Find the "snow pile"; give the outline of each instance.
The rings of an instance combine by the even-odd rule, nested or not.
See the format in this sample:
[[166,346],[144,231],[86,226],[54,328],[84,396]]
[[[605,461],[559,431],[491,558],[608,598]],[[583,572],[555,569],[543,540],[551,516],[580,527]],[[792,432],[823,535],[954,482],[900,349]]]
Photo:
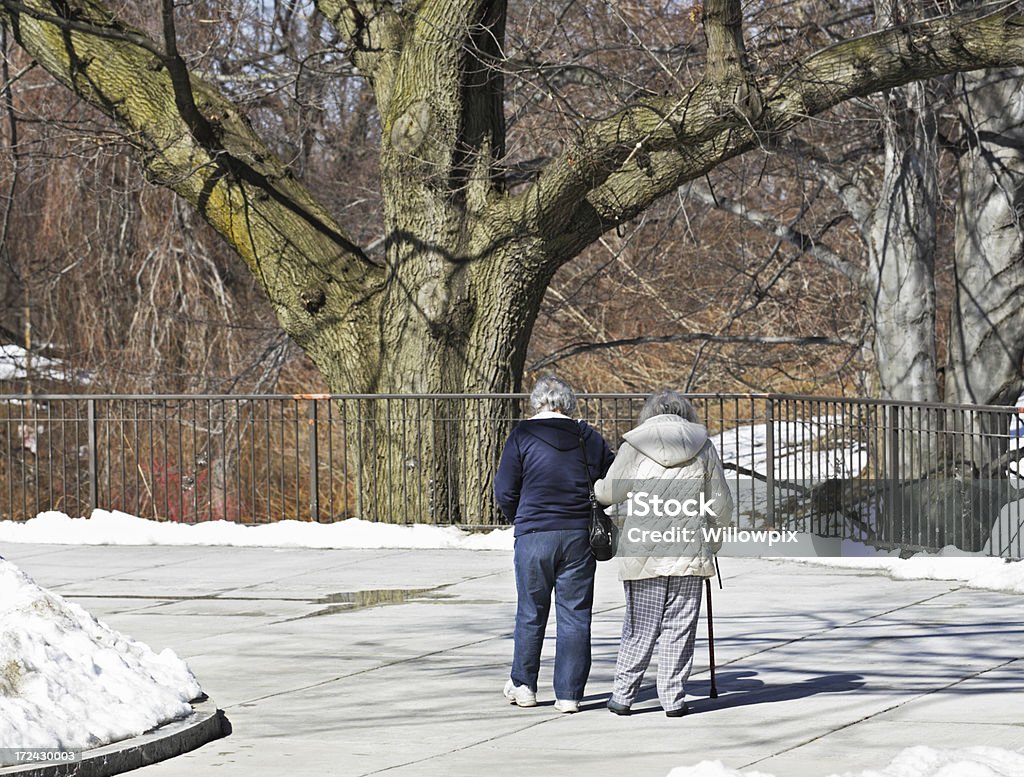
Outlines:
[[851,540],[831,540],[838,544],[839,551],[833,556],[811,557],[776,557],[776,560],[785,560],[805,564],[881,572],[896,580],[937,580],[958,582],[968,587],[1020,594],[1024,594],[1024,563],[991,556],[984,552],[969,552],[950,545],[935,553],[918,553],[909,558],[900,558],[899,550],[882,550]]
[[445,527],[422,524],[406,525],[383,524],[353,518],[330,524],[285,520],[269,524],[247,525],[224,521],[213,521],[191,524],[151,521],[119,512],[96,509],[89,518],[73,518],[56,511],[45,512],[25,522],[0,521],[0,542],[89,545],[185,545],[251,547],[299,547],[329,549],[356,548],[371,549],[394,548],[433,549],[512,550],[513,540],[511,528],[497,529],[486,534],[473,534],[451,526]]
[[[28,355],[26,349],[13,344],[0,344],[0,380],[16,380],[26,378],[26,367],[28,363]],[[56,380],[65,380],[67,376],[60,361],[32,353],[31,363],[34,376]]]
[[960,582],[968,587],[1013,593],[1024,594],[1024,562],[1011,562],[1004,559],[985,556],[980,553],[968,553],[950,545],[935,554],[919,553],[907,559],[898,558],[898,551],[885,553],[878,551],[876,556],[859,550],[863,547],[848,541],[842,544],[843,557],[785,559],[799,563],[878,571],[882,572],[897,580],[946,580]]
[[0,558],[0,748],[58,748],[64,750],[82,750],[137,736],[161,724],[187,716],[193,711],[189,702],[202,694],[200,686],[188,667],[170,649],[156,655],[147,645],[134,641],[99,622],[80,607],[38,586],[13,564]]
[[[829,777],[1019,777],[1024,774],[1024,754],[999,748],[982,746],[953,749],[937,749],[921,746],[904,749],[886,767],[832,775]],[[678,767],[669,772],[668,777],[773,777],[766,773],[758,771],[742,771],[725,767],[720,761],[703,761],[693,767]]]

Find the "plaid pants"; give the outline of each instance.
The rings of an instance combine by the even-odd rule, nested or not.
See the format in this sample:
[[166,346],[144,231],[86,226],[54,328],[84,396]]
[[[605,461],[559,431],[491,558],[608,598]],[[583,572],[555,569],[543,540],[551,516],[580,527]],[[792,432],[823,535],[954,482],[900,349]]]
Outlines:
[[696,576],[671,576],[624,581],[626,604],[612,700],[619,704],[632,705],[638,693],[644,676],[660,636],[657,683],[658,696],[663,708],[667,711],[683,708],[685,699],[685,684],[692,669],[697,622],[700,608],[703,578]]

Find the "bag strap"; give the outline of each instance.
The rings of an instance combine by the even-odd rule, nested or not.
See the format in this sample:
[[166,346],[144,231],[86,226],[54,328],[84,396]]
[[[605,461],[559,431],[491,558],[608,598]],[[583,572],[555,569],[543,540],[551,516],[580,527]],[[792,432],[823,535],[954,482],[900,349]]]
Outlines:
[[578,439],[580,448],[582,454],[585,467],[585,471],[589,489],[589,498],[592,503],[596,502],[596,498],[594,490],[594,484],[590,474],[589,463],[586,454],[582,429],[580,427]]

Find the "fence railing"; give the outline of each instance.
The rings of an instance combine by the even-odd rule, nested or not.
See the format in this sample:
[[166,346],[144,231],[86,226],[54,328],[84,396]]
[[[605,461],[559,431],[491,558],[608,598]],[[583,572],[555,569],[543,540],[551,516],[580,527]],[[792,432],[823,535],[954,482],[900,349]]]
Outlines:
[[[98,507],[161,520],[188,522],[219,520],[254,523],[291,519],[331,522],[355,516],[400,523],[491,525],[499,520],[490,492],[491,476],[510,426],[528,414],[524,395],[444,395],[148,396],[0,395],[0,519],[24,520],[49,509],[85,516]],[[1024,556],[1018,496],[1024,410],[1001,407],[956,406],[778,395],[692,395],[692,399],[720,451],[737,503],[736,523],[740,528],[787,528],[910,551],[951,546],[1015,558]],[[613,447],[634,424],[643,395],[581,395],[578,414],[595,426]]]

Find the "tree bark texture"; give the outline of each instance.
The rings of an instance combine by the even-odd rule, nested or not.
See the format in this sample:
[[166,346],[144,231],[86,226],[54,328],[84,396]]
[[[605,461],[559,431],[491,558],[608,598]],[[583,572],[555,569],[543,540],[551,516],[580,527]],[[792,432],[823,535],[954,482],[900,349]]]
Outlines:
[[1024,69],[964,75],[960,111],[966,146],[959,163],[960,186],[955,243],[956,302],[950,330],[950,359],[946,381],[946,399],[953,403],[1010,405],[1020,394],[1024,384],[1024,222]]
[[[955,301],[950,324],[949,358],[946,377],[946,400],[958,404],[1011,405],[1024,387],[1024,223],[1024,70],[1014,69],[964,75],[961,81],[960,117],[963,128],[964,149],[959,161],[960,190],[955,237]],[[1009,415],[980,412],[959,420],[975,432],[973,450],[968,452],[975,467],[983,470],[1006,452]]]
[[882,125],[885,142],[884,173],[866,235],[868,246],[865,291],[873,333],[873,351],[883,398],[933,402],[939,401],[936,376],[934,260],[938,195],[935,127],[924,86],[917,83],[889,91]]

